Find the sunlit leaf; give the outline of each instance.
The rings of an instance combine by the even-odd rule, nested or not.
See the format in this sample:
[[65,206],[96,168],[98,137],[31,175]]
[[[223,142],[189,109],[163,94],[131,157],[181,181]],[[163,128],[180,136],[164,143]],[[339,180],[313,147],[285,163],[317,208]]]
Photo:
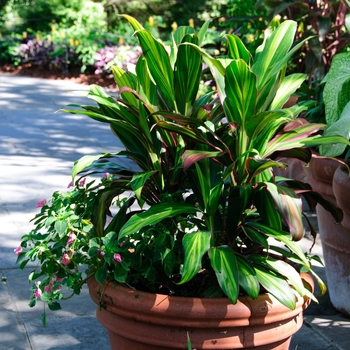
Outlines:
[[211,265],[216,275],[219,284],[222,290],[234,305],[237,301],[239,291],[238,270],[236,257],[233,251],[230,247],[226,246],[220,246],[218,247],[214,247],[209,250],[209,254]]
[[202,259],[204,254],[209,250],[210,246],[210,231],[197,231],[197,232],[185,234],[183,238],[182,243],[184,250],[184,262],[182,272],[182,276],[181,281],[177,284],[182,284],[187,282],[191,280],[199,271],[202,267]]
[[194,214],[198,209],[191,205],[187,205],[182,202],[176,203],[162,203],[156,204],[151,207],[147,210],[141,213],[133,215],[121,229],[119,235],[119,239],[137,232],[144,227],[149,225],[153,225],[159,222],[164,219],[173,217],[174,216],[182,214]]

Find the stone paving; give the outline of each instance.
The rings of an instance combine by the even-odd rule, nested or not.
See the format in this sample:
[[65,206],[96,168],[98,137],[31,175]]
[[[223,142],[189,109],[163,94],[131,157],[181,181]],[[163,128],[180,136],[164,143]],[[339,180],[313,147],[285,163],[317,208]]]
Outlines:
[[[0,74],[0,273],[2,280],[0,287],[0,350],[23,349],[33,350],[60,349],[94,349],[105,350],[110,349],[106,330],[99,324],[95,317],[95,306],[84,289],[82,295],[62,304],[63,310],[47,313],[47,328],[42,327],[40,318],[42,304],[29,309],[29,286],[27,277],[32,268],[28,266],[23,272],[15,264],[16,257],[13,250],[18,245],[21,236],[31,229],[29,221],[36,212],[35,203],[44,198],[48,198],[53,191],[59,189],[64,190],[70,181],[70,170],[73,162],[85,154],[120,150],[120,145],[107,126],[86,118],[56,111],[70,103],[86,103],[87,86],[78,85],[65,81],[57,81]],[[332,306],[327,295],[319,298],[320,305],[313,303],[305,312],[305,319],[303,327],[292,339],[291,350],[350,350],[350,320],[337,312]],[[301,243],[306,250],[310,247],[311,241],[306,237]],[[320,241],[313,252],[322,256]],[[323,267],[319,266],[315,271],[325,278]]]

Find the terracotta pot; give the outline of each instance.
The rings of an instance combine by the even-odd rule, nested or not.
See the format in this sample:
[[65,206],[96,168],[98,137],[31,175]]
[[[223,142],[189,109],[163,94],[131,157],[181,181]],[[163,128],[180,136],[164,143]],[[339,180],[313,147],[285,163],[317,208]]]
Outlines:
[[319,231],[322,244],[323,254],[325,265],[327,284],[331,302],[336,309],[342,313],[350,316],[350,300],[349,296],[350,286],[350,185],[349,177],[344,172],[338,162],[332,160],[316,158],[310,162],[310,166],[307,170],[308,174],[308,181],[314,190],[338,205],[344,211],[344,218],[342,222],[337,224],[329,212],[319,205],[317,207],[317,212]]
[[[297,296],[297,305],[295,310],[291,310],[279,303],[275,298],[268,294],[263,294],[255,301],[248,297],[241,297],[235,306],[226,298],[207,299],[171,296],[141,292],[120,286],[113,287],[113,283],[106,283],[101,287],[95,279],[90,279],[88,283],[90,295],[97,305],[97,318],[108,331],[112,350],[160,350],[187,349],[187,333],[190,338],[194,349],[241,349],[288,350],[291,336],[299,330],[303,323],[302,311],[310,301]],[[103,300],[104,308],[99,307],[100,300]],[[310,285],[313,280],[308,276]]]

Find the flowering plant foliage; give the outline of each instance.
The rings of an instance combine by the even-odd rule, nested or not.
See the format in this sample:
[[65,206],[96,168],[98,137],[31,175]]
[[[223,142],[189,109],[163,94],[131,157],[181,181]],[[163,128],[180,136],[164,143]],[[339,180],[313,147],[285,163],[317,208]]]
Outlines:
[[[226,295],[234,304],[242,293],[254,299],[266,290],[291,309],[295,309],[295,293],[314,298],[304,285],[298,271],[303,270],[313,272],[311,266],[312,257],[305,255],[295,241],[303,237],[301,194],[313,209],[318,201],[339,221],[343,215],[340,210],[312,190],[307,183],[274,177],[273,167],[287,167],[280,159],[284,156],[298,158],[308,163],[312,155],[309,147],[326,143],[347,142],[344,138],[336,136],[323,137],[318,133],[325,125],[309,123],[298,115],[308,107],[300,104],[290,108],[282,107],[306,77],[300,74],[284,75],[287,62],[298,47],[292,47],[297,25],[289,20],[277,27],[266,30],[264,42],[253,57],[236,35],[228,35],[229,57],[213,58],[201,47],[208,23],[197,34],[192,27],[179,27],[174,34],[169,51],[134,19],[124,15],[133,26],[143,51],[133,72],[116,67],[111,68],[120,91],[115,99],[95,84],[87,95],[98,105],[82,105],[65,111],[74,114],[82,114],[108,124],[126,148],[120,152],[85,156],[75,163],[72,171],[75,187],[65,194],[55,192],[51,201],[44,203],[34,222],[36,228],[23,238],[18,259],[23,267],[31,260],[38,259],[41,271],[31,274],[30,279],[45,278],[33,288],[33,304],[39,296],[53,309],[57,308],[56,300],[64,299],[59,286],[63,283],[76,294],[91,275],[102,285],[106,279],[145,291],[186,296],[214,297]],[[217,93],[198,94],[203,62],[209,67],[216,83]],[[86,177],[107,173],[100,182],[86,181]],[[87,270],[83,276],[78,267],[84,263]]]
[[112,66],[117,66],[125,69],[126,70],[129,64],[135,65],[138,59],[141,54],[141,49],[139,46],[121,45],[116,46],[106,46],[97,51],[94,56],[95,61],[94,65],[96,69],[94,74],[107,73],[111,73],[112,69]]

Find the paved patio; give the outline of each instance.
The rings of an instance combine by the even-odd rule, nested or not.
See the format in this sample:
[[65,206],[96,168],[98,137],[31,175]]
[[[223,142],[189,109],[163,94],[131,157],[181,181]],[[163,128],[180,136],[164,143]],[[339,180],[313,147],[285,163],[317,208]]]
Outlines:
[[[35,203],[44,198],[48,198],[53,191],[59,189],[64,190],[70,181],[70,170],[73,162],[85,154],[120,150],[120,145],[107,126],[84,117],[55,112],[70,103],[86,103],[87,86],[76,85],[65,81],[55,81],[0,74],[0,274],[2,278],[0,289],[0,350],[21,349],[39,350],[54,349],[94,349],[105,350],[109,349],[107,333],[95,318],[95,306],[89,297],[86,288],[81,296],[73,298],[62,304],[63,310],[47,313],[47,329],[42,327],[40,317],[42,310],[40,303],[34,308],[29,308],[29,287],[27,277],[32,268],[28,266],[23,272],[15,264],[16,257],[13,250],[18,244],[22,235],[30,231],[31,227],[29,221],[36,212]],[[292,339],[291,350],[350,350],[350,320],[339,313],[333,308],[327,294],[319,299],[320,305],[313,303],[305,312],[304,326]],[[307,237],[301,243],[305,250],[311,246],[311,241]],[[319,241],[313,252],[322,256],[322,250]],[[315,271],[325,278],[323,267],[319,266]]]

